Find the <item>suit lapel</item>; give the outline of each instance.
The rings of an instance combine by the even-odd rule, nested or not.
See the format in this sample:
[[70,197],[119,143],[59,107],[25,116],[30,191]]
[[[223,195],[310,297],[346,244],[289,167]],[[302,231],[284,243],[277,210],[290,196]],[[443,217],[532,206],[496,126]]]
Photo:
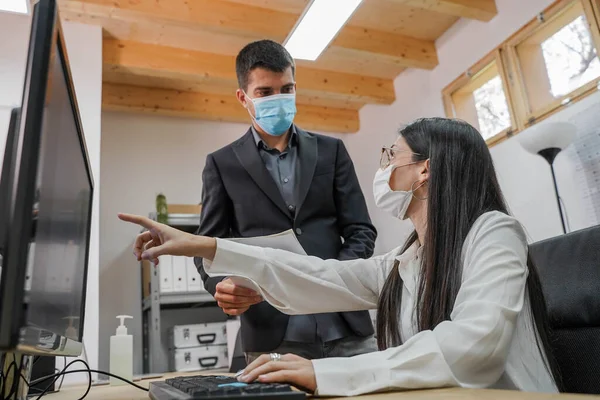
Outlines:
[[246,170],[257,185],[282,212],[287,216],[291,218],[290,214],[286,207],[285,203],[281,194],[270,174],[266,168],[260,155],[252,134],[250,129],[238,144],[233,147],[234,152],[242,165]]
[[318,157],[318,149],[316,137],[310,135],[297,127],[296,128],[299,144],[298,155],[300,174],[299,173],[297,198],[298,202],[296,215],[297,215],[305,200],[313,179]]

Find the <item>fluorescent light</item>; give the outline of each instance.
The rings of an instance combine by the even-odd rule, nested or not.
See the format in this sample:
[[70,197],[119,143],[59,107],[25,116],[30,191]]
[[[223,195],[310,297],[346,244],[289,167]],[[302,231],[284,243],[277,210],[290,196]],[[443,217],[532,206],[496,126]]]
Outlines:
[[304,13],[288,38],[284,44],[285,48],[289,51],[293,58],[315,61],[322,52],[329,44],[363,0],[313,0]]
[[0,0],[0,11],[28,14],[28,0]]

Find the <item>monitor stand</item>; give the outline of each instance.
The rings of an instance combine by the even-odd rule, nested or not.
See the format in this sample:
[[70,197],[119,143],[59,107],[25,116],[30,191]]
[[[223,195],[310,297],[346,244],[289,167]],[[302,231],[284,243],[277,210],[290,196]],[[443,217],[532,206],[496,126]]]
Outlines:
[[26,400],[28,395],[28,383],[30,380],[33,361],[33,356],[24,355],[19,353],[7,352],[9,353],[0,353],[0,362],[2,374],[4,378],[0,387],[1,390],[0,397],[9,400]]

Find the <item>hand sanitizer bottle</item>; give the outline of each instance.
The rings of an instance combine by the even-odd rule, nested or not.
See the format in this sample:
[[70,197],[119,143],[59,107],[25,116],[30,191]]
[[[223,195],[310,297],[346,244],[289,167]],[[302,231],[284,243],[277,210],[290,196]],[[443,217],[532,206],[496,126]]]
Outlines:
[[[121,377],[130,381],[133,379],[133,336],[127,334],[127,328],[124,323],[127,318],[132,319],[132,316],[120,315],[116,317],[120,320],[120,324],[116,330],[116,335],[110,336],[110,373]],[[110,385],[125,385],[126,383],[110,376]]]

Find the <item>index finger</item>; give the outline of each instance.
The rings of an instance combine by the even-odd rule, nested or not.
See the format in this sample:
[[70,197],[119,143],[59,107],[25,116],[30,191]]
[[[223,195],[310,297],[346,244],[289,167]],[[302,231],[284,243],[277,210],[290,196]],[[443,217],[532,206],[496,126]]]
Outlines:
[[271,361],[270,355],[266,354],[262,354],[244,368],[244,371],[242,376],[245,376],[249,374],[257,368]]
[[141,226],[149,230],[156,226],[156,222],[146,217],[130,214],[123,213],[119,213],[118,216],[122,221],[133,223]]

